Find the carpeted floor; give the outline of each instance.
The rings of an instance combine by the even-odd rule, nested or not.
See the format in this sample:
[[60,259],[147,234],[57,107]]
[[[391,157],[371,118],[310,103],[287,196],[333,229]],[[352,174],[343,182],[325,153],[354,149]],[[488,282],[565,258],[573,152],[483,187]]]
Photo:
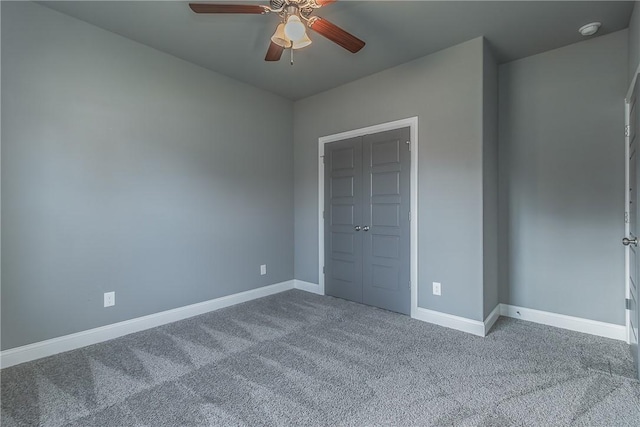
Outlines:
[[3,427],[21,425],[125,426],[284,425],[423,425],[640,426],[640,382],[634,379],[633,365],[625,343],[501,317],[486,339],[417,321],[401,315],[336,299],[297,291],[290,291],[100,344],[2,370],[1,414]]

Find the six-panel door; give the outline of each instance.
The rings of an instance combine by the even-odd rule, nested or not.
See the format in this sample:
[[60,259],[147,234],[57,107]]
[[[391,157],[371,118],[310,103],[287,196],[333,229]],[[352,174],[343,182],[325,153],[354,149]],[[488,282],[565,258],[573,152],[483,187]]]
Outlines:
[[356,228],[361,227],[362,207],[362,150],[361,137],[335,142],[325,149],[325,222],[325,294],[334,296],[362,303],[362,232]]
[[325,290],[327,294],[410,315],[410,228],[409,224],[410,196],[410,173],[409,128],[403,128],[332,143],[325,146]]

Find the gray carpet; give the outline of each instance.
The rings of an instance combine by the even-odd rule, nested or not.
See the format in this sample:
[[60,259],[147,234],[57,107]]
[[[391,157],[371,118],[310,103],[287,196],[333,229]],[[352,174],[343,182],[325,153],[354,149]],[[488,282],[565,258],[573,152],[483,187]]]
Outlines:
[[287,292],[70,352],[5,369],[1,373],[1,414],[3,427],[22,425],[122,426],[287,425],[414,425],[551,426],[555,425],[640,426],[640,383],[635,379],[632,361],[624,343],[501,317],[486,339],[417,321],[401,315],[336,299],[297,291]]

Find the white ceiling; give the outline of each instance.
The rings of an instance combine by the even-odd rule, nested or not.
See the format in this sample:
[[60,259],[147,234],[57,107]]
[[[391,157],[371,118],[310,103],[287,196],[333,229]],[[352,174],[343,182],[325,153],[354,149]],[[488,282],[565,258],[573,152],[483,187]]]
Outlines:
[[[323,91],[408,61],[483,35],[489,40],[500,62],[506,62],[577,42],[584,38],[576,31],[583,24],[593,21],[603,21],[603,26],[597,36],[627,28],[634,2],[602,1],[341,1],[318,10],[315,14],[333,22],[367,42],[366,48],[354,55],[309,30],[313,45],[295,52],[295,66],[289,64],[287,50],[279,63],[265,62],[264,55],[279,19],[274,15],[197,15],[190,10],[186,2],[166,1],[91,1],[43,2],[46,6],[233,78],[295,100]],[[237,2],[242,4],[265,3],[248,0]]]

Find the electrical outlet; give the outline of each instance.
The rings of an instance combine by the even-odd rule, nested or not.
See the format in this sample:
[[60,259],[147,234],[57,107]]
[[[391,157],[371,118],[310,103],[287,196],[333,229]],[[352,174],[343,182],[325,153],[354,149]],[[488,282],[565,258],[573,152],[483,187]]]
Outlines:
[[262,275],[266,275],[267,273],[267,268],[266,263],[265,265],[261,265],[260,268],[260,274]]
[[440,296],[441,294],[441,283],[437,282],[433,282],[433,294],[436,295]]
[[112,292],[108,292],[104,293],[104,307],[108,307],[116,305],[115,304],[115,293],[113,290]]

